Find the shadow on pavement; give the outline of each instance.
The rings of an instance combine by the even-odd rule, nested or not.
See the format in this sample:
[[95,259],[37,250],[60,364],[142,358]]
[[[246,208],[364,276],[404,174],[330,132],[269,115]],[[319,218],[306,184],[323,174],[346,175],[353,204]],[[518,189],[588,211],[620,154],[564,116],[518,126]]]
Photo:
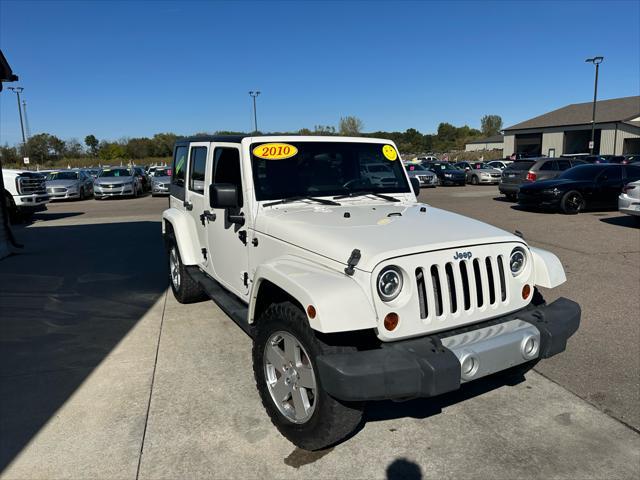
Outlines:
[[441,413],[443,409],[450,406],[484,394],[496,389],[521,383],[525,378],[498,376],[494,375],[472,382],[463,384],[459,390],[431,398],[422,398],[401,402],[385,401],[373,402],[367,405],[365,412],[365,422],[371,422],[409,417],[419,419],[424,419]]
[[0,266],[0,472],[10,463],[120,341],[164,293],[167,285],[167,275],[159,222],[132,222],[20,229],[17,240],[27,246],[23,253],[2,259]]
[[404,458],[398,458],[391,463],[387,468],[386,473],[386,478],[389,480],[421,480],[423,477],[420,466],[414,462]]
[[617,217],[601,218],[600,221],[609,224],[624,227],[636,229],[640,228],[640,217],[636,217],[629,215],[625,215]]

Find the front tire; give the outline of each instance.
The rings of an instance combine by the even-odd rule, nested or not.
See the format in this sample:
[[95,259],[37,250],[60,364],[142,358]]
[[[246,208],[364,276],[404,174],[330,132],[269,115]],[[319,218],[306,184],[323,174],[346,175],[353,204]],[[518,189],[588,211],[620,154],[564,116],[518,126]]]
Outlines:
[[569,191],[562,197],[560,206],[563,213],[568,214],[577,214],[584,210],[585,206],[585,202],[583,196],[579,192],[575,191]]
[[475,175],[473,175],[471,179],[471,184],[474,185],[478,185],[479,183],[479,178]]
[[206,295],[201,287],[188,273],[182,262],[177,244],[173,239],[169,245],[168,251],[169,263],[169,278],[171,287],[176,300],[180,303],[185,304],[194,303],[206,299]]
[[264,407],[273,423],[283,436],[298,447],[307,450],[316,450],[328,447],[344,439],[356,429],[362,418],[362,409],[360,405],[343,403],[333,398],[323,390],[321,378],[318,373],[316,359],[322,354],[342,352],[351,347],[332,347],[321,342],[309,325],[307,317],[297,305],[287,301],[270,305],[259,318],[253,348],[253,369],[258,391]]

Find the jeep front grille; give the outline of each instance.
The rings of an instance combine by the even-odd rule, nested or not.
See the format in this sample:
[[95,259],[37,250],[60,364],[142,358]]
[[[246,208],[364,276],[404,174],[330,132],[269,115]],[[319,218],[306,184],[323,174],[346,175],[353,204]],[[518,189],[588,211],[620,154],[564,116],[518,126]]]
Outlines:
[[504,265],[504,259],[501,254],[496,257],[490,256],[454,262],[448,262],[443,265],[435,264],[428,267],[417,267],[415,273],[420,315],[422,319],[457,313],[461,309],[467,312],[480,308],[499,303],[507,303],[507,288]]
[[18,190],[22,195],[35,194],[47,194],[45,178],[44,176],[35,176],[21,176],[17,177]]

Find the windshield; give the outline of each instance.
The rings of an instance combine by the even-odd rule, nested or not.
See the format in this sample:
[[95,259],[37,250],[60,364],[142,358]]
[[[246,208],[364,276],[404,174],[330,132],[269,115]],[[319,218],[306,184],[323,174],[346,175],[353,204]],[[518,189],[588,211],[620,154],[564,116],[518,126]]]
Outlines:
[[569,169],[563,172],[558,178],[573,180],[590,180],[594,179],[597,174],[604,170],[600,167],[595,165],[581,165]]
[[167,168],[165,169],[157,169],[152,172],[151,171],[151,176],[154,177],[160,177],[167,176],[171,176],[171,170]]
[[421,165],[405,165],[406,170],[409,171],[426,171],[427,169]]
[[481,163],[483,164],[477,163],[479,164],[474,164],[473,167],[475,169],[493,169],[493,167],[487,164]]
[[65,171],[63,172],[52,172],[47,175],[46,180],[52,181],[53,180],[77,180],[78,178],[78,173],[76,172],[69,171]]
[[432,163],[428,165],[427,166],[428,169],[434,171],[441,170],[439,171],[455,169],[452,165],[440,163]]
[[125,169],[106,169],[108,170],[104,170],[100,173],[99,177],[127,177],[132,176],[132,175],[129,170]]
[[[389,145],[374,143],[320,142],[294,142],[290,143],[251,144],[253,174],[257,200],[273,200],[301,196],[312,196],[316,197],[346,195],[352,192],[363,191],[383,193],[407,193],[411,191],[398,155],[394,148]],[[277,159],[272,157],[288,156],[288,158]]]

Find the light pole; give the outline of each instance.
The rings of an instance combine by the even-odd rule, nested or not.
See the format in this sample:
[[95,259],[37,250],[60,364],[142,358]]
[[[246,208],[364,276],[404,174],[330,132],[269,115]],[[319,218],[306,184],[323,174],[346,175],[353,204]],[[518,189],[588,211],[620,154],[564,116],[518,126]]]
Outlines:
[[604,56],[598,56],[586,59],[585,62],[592,63],[595,65],[595,75],[594,94],[592,114],[591,142],[589,143],[590,155],[593,155],[594,147],[595,146],[594,139],[595,122],[596,108],[597,94],[598,80],[599,64],[604,60]]
[[26,132],[26,140],[27,138],[28,140],[31,135],[28,118],[27,111],[27,104],[25,100],[23,98],[22,103],[24,119],[24,123]]
[[253,99],[253,103],[254,121],[254,133],[258,133],[257,119],[256,100],[257,96],[262,92],[258,91],[250,91],[249,94]]
[[15,92],[17,96],[17,101],[19,113],[20,122],[23,144],[24,145],[26,145],[25,133],[24,128],[23,122],[22,111],[20,101],[20,93],[25,89],[22,87],[9,87],[9,89]]

